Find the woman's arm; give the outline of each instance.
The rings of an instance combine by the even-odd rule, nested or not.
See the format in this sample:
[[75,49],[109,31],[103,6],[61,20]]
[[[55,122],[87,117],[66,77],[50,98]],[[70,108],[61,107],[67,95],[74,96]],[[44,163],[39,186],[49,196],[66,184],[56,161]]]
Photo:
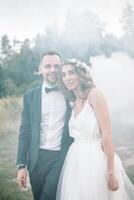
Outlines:
[[[108,183],[109,185],[109,189],[114,190],[118,188],[118,182],[112,178],[114,177],[115,177],[114,168],[114,148],[112,140],[112,135],[110,118],[107,104],[105,99],[101,92],[97,89],[95,88],[91,91],[89,99],[91,107],[92,106],[96,116],[99,126],[102,137],[102,143],[104,151],[107,156],[108,178],[109,176],[110,183]],[[112,179],[112,182],[111,180]]]

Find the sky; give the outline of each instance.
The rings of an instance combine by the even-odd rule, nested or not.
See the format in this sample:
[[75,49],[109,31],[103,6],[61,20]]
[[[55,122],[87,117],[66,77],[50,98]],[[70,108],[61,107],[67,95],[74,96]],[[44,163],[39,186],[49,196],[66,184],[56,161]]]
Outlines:
[[106,31],[114,33],[118,38],[122,34],[122,30],[120,20],[122,16],[123,10],[126,6],[127,2],[131,4],[134,8],[134,0],[77,0],[0,0],[0,36],[6,34],[13,38],[16,38],[22,40],[27,37],[32,39],[36,34],[45,32],[45,27],[52,24],[57,23],[60,30],[62,30],[64,26],[64,22],[65,18],[69,11],[76,13],[82,12],[84,10],[88,10],[98,15],[102,22],[106,23]]

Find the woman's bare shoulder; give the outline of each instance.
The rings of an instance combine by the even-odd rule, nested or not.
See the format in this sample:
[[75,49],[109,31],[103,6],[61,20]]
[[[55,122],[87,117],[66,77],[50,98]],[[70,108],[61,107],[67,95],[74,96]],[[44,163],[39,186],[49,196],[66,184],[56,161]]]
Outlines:
[[105,99],[103,94],[98,88],[94,88],[90,91],[89,98],[89,103],[92,103],[90,104],[95,103],[96,103],[101,100],[104,100]]

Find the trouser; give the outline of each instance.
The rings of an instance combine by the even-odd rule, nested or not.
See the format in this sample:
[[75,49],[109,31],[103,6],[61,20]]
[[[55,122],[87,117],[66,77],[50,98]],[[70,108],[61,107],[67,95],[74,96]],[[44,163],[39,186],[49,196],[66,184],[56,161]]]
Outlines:
[[34,200],[55,200],[56,198],[56,192],[59,178],[63,162],[61,158],[60,157],[60,151],[53,151],[41,149],[39,151],[38,161],[35,168],[32,172],[29,173],[32,190],[34,198]]

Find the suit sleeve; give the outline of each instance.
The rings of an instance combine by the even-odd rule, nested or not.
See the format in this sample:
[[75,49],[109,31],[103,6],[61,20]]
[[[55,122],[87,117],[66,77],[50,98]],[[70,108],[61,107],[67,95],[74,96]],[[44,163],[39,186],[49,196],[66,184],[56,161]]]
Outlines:
[[29,115],[30,115],[29,110],[28,95],[26,93],[23,98],[23,106],[21,122],[19,133],[18,151],[17,154],[17,160],[16,164],[19,165],[19,164],[23,164],[27,165],[27,161],[29,145],[30,126],[30,122]]

